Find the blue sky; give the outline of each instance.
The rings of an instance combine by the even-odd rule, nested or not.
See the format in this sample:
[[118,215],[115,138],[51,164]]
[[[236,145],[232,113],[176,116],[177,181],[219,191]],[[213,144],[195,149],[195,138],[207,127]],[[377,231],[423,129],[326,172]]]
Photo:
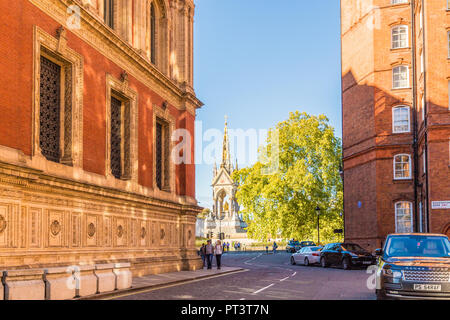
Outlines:
[[[203,131],[212,128],[223,130],[225,113],[229,118],[229,127],[236,129],[267,129],[288,118],[289,112],[297,110],[315,114],[326,114],[335,128],[337,136],[341,136],[340,32],[340,16],[339,1],[333,0],[312,1],[300,0],[196,0],[196,7],[194,31],[194,57],[195,61],[194,84],[198,98],[204,102],[205,106],[197,112],[197,120],[202,121]],[[196,168],[196,194],[201,206],[211,207],[211,195],[212,165],[198,164]],[[197,144],[202,137],[198,135],[196,138]],[[248,164],[240,161],[240,167]]]

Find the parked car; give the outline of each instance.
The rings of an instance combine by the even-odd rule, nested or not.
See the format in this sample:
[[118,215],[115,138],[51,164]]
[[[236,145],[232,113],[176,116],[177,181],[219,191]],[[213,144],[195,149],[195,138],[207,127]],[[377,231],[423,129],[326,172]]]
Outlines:
[[320,262],[321,266],[325,268],[332,265],[339,266],[346,270],[354,266],[359,266],[376,264],[376,258],[370,253],[357,244],[351,243],[332,243],[325,246],[321,252]]
[[376,280],[376,293],[378,299],[450,299],[450,242],[447,236],[438,234],[410,234],[394,234],[388,235],[383,249],[376,249],[376,255],[379,256]]
[[300,246],[301,248],[308,247],[316,246],[316,244],[312,241],[302,241],[301,243],[300,241]]
[[286,252],[290,253],[294,253],[297,252],[304,247],[312,246],[316,246],[316,244],[314,242],[310,241],[303,241],[301,242],[293,240],[290,240],[286,246]]
[[294,253],[301,249],[300,242],[298,241],[290,240],[286,246],[286,252],[290,253]]
[[318,264],[320,261],[320,250],[323,248],[319,246],[309,246],[301,249],[297,252],[292,255],[291,258],[291,264],[293,265],[298,264],[302,264],[306,266],[313,264]]

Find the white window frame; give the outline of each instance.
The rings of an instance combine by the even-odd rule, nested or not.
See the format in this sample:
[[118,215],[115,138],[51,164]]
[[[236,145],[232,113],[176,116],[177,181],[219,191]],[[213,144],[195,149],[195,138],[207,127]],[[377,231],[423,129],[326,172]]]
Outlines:
[[[399,66],[395,66],[392,70],[392,88],[395,89],[405,89],[410,88],[410,77],[409,72],[410,74],[409,67],[410,66],[404,65],[397,65]],[[402,68],[406,68],[406,74],[407,82],[406,86],[395,86],[395,80],[396,70],[400,69]]]
[[[393,133],[409,133],[411,130],[411,122],[410,107],[405,105],[401,105],[393,108],[392,109],[392,127]],[[408,129],[404,131],[400,130],[396,130],[396,126],[395,111],[401,109],[407,109],[408,111]]]
[[427,155],[426,150],[425,148],[423,151],[423,173],[425,174],[427,169],[426,164],[426,159]]
[[[408,201],[400,201],[395,203],[395,227],[396,233],[406,233],[413,232],[414,227],[413,224],[413,209],[412,202]],[[401,230],[401,232],[398,228],[398,214],[399,214],[398,210],[404,208],[397,208],[399,207],[397,206],[403,204],[408,204],[409,206],[409,211],[410,217],[411,227],[410,231]]]
[[[410,180],[411,178],[412,171],[411,166],[411,155],[407,154],[398,154],[394,156],[393,165],[394,180]],[[404,157],[402,156],[407,156],[408,158],[408,166],[409,168],[407,177],[397,177],[396,172],[396,159],[399,157]]]
[[450,31],[447,31],[447,37],[448,53],[448,59],[450,59]]
[[[393,49],[397,49],[408,48],[409,46],[409,27],[406,25],[397,25],[391,28],[391,48]],[[394,32],[396,31],[399,30],[399,37],[400,35],[400,30],[406,30],[406,43],[403,47],[402,45],[397,46],[393,45],[396,43],[394,40]],[[396,41],[398,42],[400,41]]]
[[398,4],[407,3],[410,1],[408,0],[391,0],[391,4]]
[[419,30],[422,31],[423,29],[423,19],[422,8],[420,8],[419,15]]

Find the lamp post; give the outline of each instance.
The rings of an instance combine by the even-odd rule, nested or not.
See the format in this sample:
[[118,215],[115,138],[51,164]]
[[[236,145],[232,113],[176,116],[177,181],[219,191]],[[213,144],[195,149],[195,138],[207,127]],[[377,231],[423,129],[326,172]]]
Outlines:
[[226,217],[225,216],[224,217],[221,213],[219,219],[219,240],[223,240],[222,237],[221,224],[222,220]]
[[317,227],[318,241],[317,245],[320,245],[320,219],[319,221],[321,212],[320,210],[321,210],[319,206],[317,206],[315,210],[316,210],[317,218]]

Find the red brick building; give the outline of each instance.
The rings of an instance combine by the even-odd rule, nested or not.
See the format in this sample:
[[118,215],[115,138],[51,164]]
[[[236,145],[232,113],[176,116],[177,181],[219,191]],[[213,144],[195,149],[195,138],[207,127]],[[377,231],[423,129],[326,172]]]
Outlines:
[[428,232],[450,234],[450,117],[449,100],[450,78],[450,13],[447,0],[424,1],[394,0],[341,0],[343,130],[344,202],[346,241],[354,241],[371,248],[379,247],[387,234],[397,232]]
[[195,247],[195,221],[199,208],[195,199],[195,165],[191,163],[174,163],[170,152],[177,141],[171,141],[172,133],[178,129],[185,129],[190,140],[184,152],[194,155],[194,125],[196,109],[203,104],[196,98],[193,88],[193,26],[194,4],[192,0],[16,0],[0,2],[0,72],[3,78],[0,93],[0,269],[54,265],[131,261],[135,274],[142,274],[196,268],[200,264]]

